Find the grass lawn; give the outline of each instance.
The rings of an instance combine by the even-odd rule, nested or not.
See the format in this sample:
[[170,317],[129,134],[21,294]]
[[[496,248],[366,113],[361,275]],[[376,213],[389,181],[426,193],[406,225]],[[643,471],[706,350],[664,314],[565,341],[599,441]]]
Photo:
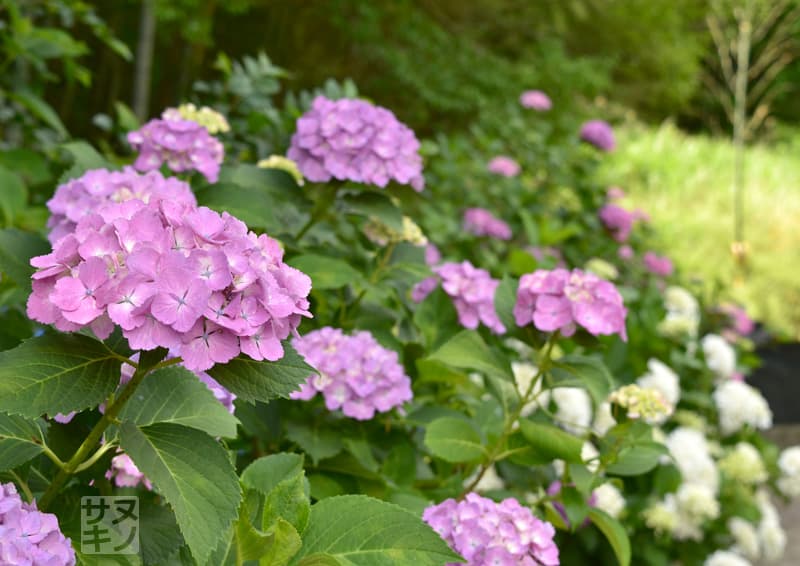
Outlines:
[[650,213],[659,235],[661,248],[668,253],[685,275],[701,278],[709,291],[717,281],[724,285],[724,295],[744,303],[750,313],[776,330],[794,339],[800,339],[800,175],[800,140],[775,146],[754,146],[748,149],[746,160],[745,239],[749,246],[749,271],[743,279],[735,277],[734,262],[730,249],[733,233],[732,181],[733,149],[729,142],[704,136],[688,136],[671,125],[666,124],[656,129],[639,126],[628,126],[617,130],[618,149],[610,156],[602,174],[609,185],[617,185],[626,190],[633,205],[641,207]]

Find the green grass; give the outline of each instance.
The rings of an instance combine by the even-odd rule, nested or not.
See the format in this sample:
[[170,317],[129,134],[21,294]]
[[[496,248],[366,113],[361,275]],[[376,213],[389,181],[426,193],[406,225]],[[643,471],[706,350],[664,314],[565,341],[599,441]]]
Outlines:
[[796,339],[800,338],[800,193],[800,148],[797,142],[771,146],[758,145],[748,148],[746,156],[745,223],[745,239],[749,247],[749,267],[744,278],[737,277],[730,246],[733,239],[733,216],[732,191],[733,147],[728,141],[702,136],[686,135],[670,124],[655,129],[629,125],[617,131],[618,148],[603,167],[603,178],[608,184],[621,186],[629,195],[628,202],[650,212],[663,250],[675,261],[685,278],[700,277],[709,290],[718,281],[724,285],[723,296],[737,300],[748,306],[748,311],[773,329]]

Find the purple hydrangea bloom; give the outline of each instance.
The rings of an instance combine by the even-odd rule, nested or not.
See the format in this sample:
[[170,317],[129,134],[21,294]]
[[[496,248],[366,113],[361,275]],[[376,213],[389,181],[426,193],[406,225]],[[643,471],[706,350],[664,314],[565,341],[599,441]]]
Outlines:
[[463,221],[463,227],[465,231],[478,236],[486,236],[503,240],[510,240],[512,236],[512,232],[510,226],[502,220],[496,217],[488,210],[481,208],[469,208],[464,212]]
[[647,251],[643,257],[643,262],[646,269],[651,273],[658,276],[667,277],[673,273],[673,265],[670,259],[665,256],[660,256],[651,251]]
[[138,130],[127,133],[127,140],[139,154],[134,164],[135,168],[141,171],[158,170],[165,161],[172,171],[179,172],[195,170],[199,172],[211,183],[216,183],[224,154],[224,148],[221,142],[211,135],[205,127],[193,121],[183,119],[174,113],[166,112],[162,118],[151,120]]
[[[499,503],[470,492],[461,502],[451,499],[429,507],[423,513],[423,518],[448,544],[451,548],[465,558],[468,566],[521,565],[536,566],[559,566],[559,551],[554,541],[555,529],[551,524],[535,517],[529,508],[522,506],[516,499],[508,498]],[[448,563],[448,566],[457,566],[464,563]]]
[[135,487],[142,484],[145,489],[152,491],[153,488],[151,483],[138,468],[127,454],[123,453],[119,453],[111,459],[111,468],[105,474],[106,478],[113,481],[116,486],[121,487]]
[[369,420],[378,412],[386,412],[412,399],[411,382],[399,361],[397,353],[381,346],[368,331],[361,331],[347,337],[340,328],[325,327],[293,339],[292,345],[319,374],[308,378],[299,391],[291,394],[292,399],[311,400],[319,391],[324,396],[326,407],[330,410],[341,409],[344,415],[359,420]]
[[621,246],[617,251],[618,257],[626,261],[631,259],[635,256],[633,248],[626,244]]
[[570,336],[576,331],[576,325],[580,325],[593,335],[602,335],[619,334],[623,340],[627,340],[625,321],[627,313],[621,296],[613,284],[600,278],[593,274],[577,269],[570,271],[561,268],[550,271],[539,270],[521,277],[515,306],[513,312],[517,325],[522,326],[533,323],[536,328],[545,332],[559,331],[565,336]]
[[499,281],[491,277],[488,271],[474,267],[468,260],[460,263],[448,262],[432,270],[441,278],[443,289],[453,300],[461,324],[467,328],[475,330],[481,322],[496,334],[505,334],[506,329],[498,317],[494,305],[494,297]]
[[441,254],[438,248],[432,243],[427,243],[425,251],[425,261],[428,266],[433,266],[441,262]]
[[522,93],[519,100],[520,103],[523,107],[535,110],[540,112],[549,111],[552,107],[552,102],[548,96],[543,92],[539,90],[529,90]]
[[424,279],[413,287],[411,291],[411,298],[416,304],[421,302],[439,286],[439,279],[435,275]]
[[48,237],[51,243],[58,241],[61,237],[74,232],[78,221],[85,216],[92,214],[103,214],[107,208],[118,208],[118,204],[133,200],[139,200],[145,203],[166,200],[192,206],[197,206],[195,197],[187,183],[175,178],[164,178],[157,170],[143,174],[137,173],[132,167],[126,167],[121,171],[111,171],[104,169],[89,170],[77,179],[73,179],[58,187],[53,197],[46,203],[51,213],[47,225],[50,230]]
[[53,514],[44,513],[37,510],[35,502],[29,504],[22,501],[13,483],[0,484],[0,564],[6,565],[37,566],[74,566],[77,558],[69,540],[60,531],[57,517]]
[[495,174],[507,177],[515,177],[520,173],[521,169],[520,165],[513,159],[507,156],[496,156],[490,160],[487,166],[488,171]]
[[327,182],[333,178],[384,187],[391,181],[410,185],[417,191],[423,191],[422,160],[418,152],[420,145],[413,131],[398,120],[390,110],[356,99],[331,100],[323,96],[314,98],[311,109],[298,119],[296,131],[292,137],[287,157],[296,162],[304,177],[315,182]]
[[584,123],[581,128],[580,133],[580,138],[586,142],[605,152],[609,152],[615,149],[616,144],[612,128],[607,122],[600,120],[592,120]]
[[634,213],[614,204],[606,204],[599,210],[598,214],[605,227],[610,231],[612,236],[616,241],[621,243],[627,241],[630,236],[636,216]]
[[255,360],[279,360],[284,354],[281,341],[292,335],[303,317],[310,317],[308,296],[312,283],[308,276],[284,263],[280,244],[267,236],[248,232],[246,225],[231,215],[168,200],[145,202],[137,199],[111,204],[78,220],[74,231],[55,242],[52,253],[32,258],[31,264],[39,270],[33,274],[33,291],[27,302],[28,317],[63,331],[75,331],[88,326],[102,340],[118,325],[132,349],[148,350],[163,346],[181,357],[186,368],[196,372],[205,371],[217,363],[225,363],[243,352]]

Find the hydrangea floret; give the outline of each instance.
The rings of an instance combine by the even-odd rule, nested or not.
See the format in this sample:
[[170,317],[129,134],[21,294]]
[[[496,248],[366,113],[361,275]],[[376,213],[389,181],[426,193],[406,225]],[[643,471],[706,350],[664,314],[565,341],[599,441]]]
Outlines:
[[356,99],[331,100],[323,96],[318,96],[313,101],[310,109],[298,119],[296,131],[292,137],[287,157],[296,162],[303,177],[314,182],[326,182],[332,179],[362,183],[384,187],[391,181],[411,186],[418,191],[423,191],[422,160],[418,152],[420,145],[413,131],[398,120],[390,110]]
[[674,268],[671,260],[665,256],[660,256],[650,250],[643,255],[643,263],[646,270],[655,275],[662,277],[669,277],[673,272]]
[[441,279],[443,289],[452,299],[458,314],[459,321],[465,328],[476,329],[481,322],[496,334],[504,334],[507,330],[500,320],[495,309],[494,302],[495,293],[500,281],[492,278],[488,271],[475,267],[468,260],[460,263],[451,262],[445,263],[433,269],[434,273]]
[[633,212],[629,211],[622,207],[615,204],[605,204],[598,210],[598,215],[604,226],[608,229],[612,236],[617,242],[622,243],[626,242],[629,238],[632,231],[635,220],[635,216]]
[[608,400],[613,404],[625,409],[629,418],[634,419],[641,418],[649,422],[657,422],[670,413],[672,408],[661,392],[657,388],[643,387],[637,384],[629,384],[618,389],[611,393]]
[[736,352],[726,339],[719,335],[713,334],[706,334],[701,341],[701,345],[708,368],[715,374],[717,378],[722,380],[732,378],[736,370]]
[[166,200],[146,203],[136,199],[110,205],[79,220],[73,233],[58,240],[49,254],[32,258],[31,264],[38,269],[33,275],[33,291],[28,300],[27,311],[30,318],[65,331],[75,331],[89,326],[98,337],[104,340],[118,324],[132,349],[150,350],[163,346],[182,358],[186,369],[203,372],[217,363],[225,363],[242,353],[256,360],[279,360],[284,354],[281,342],[294,332],[303,317],[310,317],[308,297],[312,282],[307,275],[283,263],[283,251],[277,240],[248,231],[246,225],[229,214]]
[[512,158],[507,156],[500,155],[491,159],[487,165],[487,170],[491,173],[505,177],[515,177],[520,174],[521,168],[519,163]]
[[527,90],[520,95],[519,102],[525,108],[533,109],[539,112],[544,112],[550,110],[552,107],[552,101],[545,93],[540,90]]
[[614,151],[616,144],[612,127],[606,122],[602,120],[591,120],[584,123],[580,130],[580,139],[603,151],[607,152]]
[[373,418],[376,412],[383,413],[399,407],[412,399],[411,382],[399,361],[397,353],[382,347],[368,331],[360,331],[348,337],[341,329],[325,327],[293,339],[292,345],[319,374],[310,376],[297,392],[291,394],[292,399],[309,400],[321,392],[330,411],[341,409],[346,416],[359,420],[368,420]]
[[184,103],[175,108],[167,108],[162,114],[162,118],[170,120],[181,119],[194,122],[202,126],[211,134],[230,132],[230,126],[227,120],[222,114],[211,108],[206,106],[198,107],[192,103]]
[[666,336],[676,338],[696,338],[700,321],[700,308],[697,299],[686,289],[676,286],[669,286],[664,293],[664,306],[666,310],[666,316],[659,324],[659,331]]
[[465,231],[477,236],[486,236],[502,240],[510,240],[512,236],[512,232],[510,226],[502,220],[496,217],[488,210],[481,208],[470,208],[464,211],[463,220],[463,227]]
[[716,388],[712,395],[719,414],[719,422],[720,432],[725,436],[736,433],[745,426],[750,426],[756,429],[766,430],[772,426],[772,413],[767,402],[758,390],[743,382],[737,381],[726,381]]
[[126,167],[121,171],[110,171],[106,169],[89,170],[79,177],[58,186],[52,198],[46,203],[51,214],[47,224],[49,231],[48,238],[53,245],[65,235],[74,233],[78,221],[87,215],[96,214],[104,215],[120,209],[119,204],[129,201],[138,200],[144,203],[155,203],[164,200],[187,206],[196,206],[197,202],[188,184],[173,177],[164,177],[156,170],[141,175],[131,167]]
[[215,183],[218,178],[220,167],[224,157],[224,148],[221,142],[211,135],[206,127],[194,121],[183,118],[178,110],[168,110],[159,118],[151,120],[139,129],[128,133],[126,138],[138,155],[133,167],[141,171],[149,171],[158,169],[165,163],[173,172],[198,171],[211,183]]
[[112,480],[115,485],[119,487],[136,487],[141,484],[145,489],[149,490],[153,489],[152,483],[143,474],[128,455],[124,453],[120,453],[113,457],[111,461],[110,468],[105,475],[107,479]]
[[69,539],[62,534],[56,515],[38,511],[35,503],[23,503],[13,483],[0,484],[0,564],[8,565],[53,566],[72,566],[76,564],[76,556]]
[[[522,506],[516,499],[508,498],[499,503],[470,492],[461,502],[451,499],[427,508],[423,513],[423,519],[457,552],[464,558],[468,566],[489,566],[497,564],[517,564],[555,566],[559,564],[559,551],[554,541],[555,529],[551,524],[535,517],[529,508]],[[448,563],[448,566],[456,566],[463,563]]]
[[577,269],[570,271],[561,268],[550,271],[539,270],[521,277],[513,313],[518,326],[524,326],[531,323],[538,329],[545,332],[560,331],[563,336],[571,336],[579,325],[594,335],[605,335],[618,334],[623,340],[627,340],[625,321],[627,311],[623,304],[623,299],[614,285],[590,273]]

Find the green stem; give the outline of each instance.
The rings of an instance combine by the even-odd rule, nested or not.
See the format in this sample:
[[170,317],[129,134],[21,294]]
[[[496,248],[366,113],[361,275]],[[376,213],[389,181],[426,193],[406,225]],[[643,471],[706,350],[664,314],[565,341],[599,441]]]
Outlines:
[[477,476],[464,490],[459,499],[464,497],[475,488],[491,466],[505,453],[503,449],[513,430],[513,426],[518,420],[525,406],[542,392],[533,395],[536,385],[542,377],[550,368],[552,351],[559,334],[555,331],[549,338],[542,350],[537,373],[531,381],[525,393],[521,396],[519,405],[505,422],[504,429],[500,437],[490,451],[488,460],[482,464]]
[[17,485],[19,486],[26,498],[28,503],[33,503],[34,499],[31,491],[27,483],[17,474],[13,470],[9,470],[10,475],[14,478]]
[[118,396],[106,409],[104,414],[71,458],[63,465],[38,502],[38,508],[43,511],[47,509],[72,474],[77,472],[99,441],[107,428],[115,421],[117,416],[143,380],[158,364],[150,365],[144,362],[145,355],[152,352],[143,352],[139,364],[131,379]]
[[64,469],[65,464],[46,444],[42,444],[42,448],[43,452],[50,460],[54,462],[59,469]]

